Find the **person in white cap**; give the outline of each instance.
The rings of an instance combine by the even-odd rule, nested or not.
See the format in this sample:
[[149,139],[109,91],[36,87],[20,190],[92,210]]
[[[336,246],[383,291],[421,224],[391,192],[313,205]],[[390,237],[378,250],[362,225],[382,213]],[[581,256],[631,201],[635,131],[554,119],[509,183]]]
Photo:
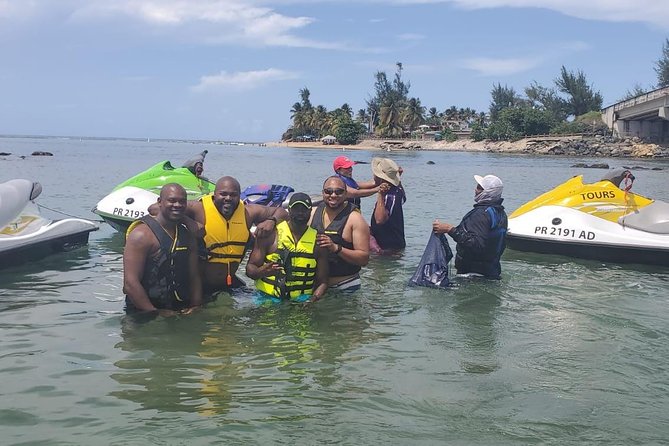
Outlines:
[[508,222],[502,202],[503,182],[496,176],[492,175],[480,176],[475,174],[474,178],[476,182],[474,208],[465,215],[458,226],[436,220],[433,224],[433,231],[438,234],[447,233],[456,243],[456,251],[455,266],[458,274],[473,274],[480,275],[493,279],[501,279],[501,273],[500,258],[505,249],[505,239]]

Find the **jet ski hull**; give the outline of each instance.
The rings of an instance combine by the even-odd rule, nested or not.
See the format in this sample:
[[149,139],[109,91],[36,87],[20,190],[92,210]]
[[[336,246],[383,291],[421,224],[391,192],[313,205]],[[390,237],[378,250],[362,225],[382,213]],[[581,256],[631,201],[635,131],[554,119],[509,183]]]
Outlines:
[[507,234],[507,248],[517,251],[554,255],[617,263],[627,263],[669,266],[669,250],[658,248],[641,247],[586,243],[567,243],[563,241],[542,239],[512,234]]
[[583,184],[580,176],[574,178],[522,206],[510,216],[506,241],[509,249],[520,251],[541,253],[618,263],[632,263],[669,266],[669,204],[659,201],[654,201],[642,196],[621,190],[606,180],[591,184]]
[[92,211],[97,214],[105,221],[118,231],[125,232],[131,223],[146,214],[150,205],[156,203],[161,189],[165,184],[174,183],[179,184],[185,188],[189,200],[195,200],[202,196],[213,192],[215,184],[204,178],[198,178],[185,167],[175,168],[168,161],[163,161],[140,173],[116,186],[111,193],[101,199]]
[[36,231],[23,235],[0,235],[0,268],[5,268],[27,262],[39,260],[54,253],[71,251],[87,244],[90,232],[97,230],[98,226],[93,222],[86,220],[73,218],[53,221],[41,227]]

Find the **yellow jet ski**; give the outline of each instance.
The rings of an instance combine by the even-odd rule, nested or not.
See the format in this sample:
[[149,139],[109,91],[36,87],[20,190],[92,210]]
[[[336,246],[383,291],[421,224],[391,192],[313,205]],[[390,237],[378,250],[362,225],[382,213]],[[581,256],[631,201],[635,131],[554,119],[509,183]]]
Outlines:
[[669,266],[669,203],[648,198],[630,191],[635,177],[627,169],[615,169],[601,180],[590,184],[584,184],[582,175],[574,177],[520,207],[511,214],[508,222],[507,245],[510,249],[622,263],[637,263]]

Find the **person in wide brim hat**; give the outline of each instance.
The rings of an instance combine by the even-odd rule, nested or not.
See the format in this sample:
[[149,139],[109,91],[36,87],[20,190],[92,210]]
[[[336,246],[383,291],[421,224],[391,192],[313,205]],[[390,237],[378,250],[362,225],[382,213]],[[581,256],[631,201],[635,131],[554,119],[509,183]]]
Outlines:
[[377,253],[394,252],[405,248],[406,244],[404,230],[403,205],[406,201],[406,196],[402,186],[400,176],[403,170],[394,161],[388,158],[372,158],[372,170],[375,182],[379,186],[379,190],[370,225],[370,251]]
[[392,160],[388,158],[372,158],[372,171],[374,176],[395,186],[399,186],[400,182],[401,168]]

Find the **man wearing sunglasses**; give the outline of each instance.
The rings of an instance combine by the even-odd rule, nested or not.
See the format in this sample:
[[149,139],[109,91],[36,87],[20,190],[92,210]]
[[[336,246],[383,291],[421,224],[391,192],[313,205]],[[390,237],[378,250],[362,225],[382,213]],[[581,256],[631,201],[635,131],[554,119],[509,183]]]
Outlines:
[[505,238],[508,221],[502,202],[503,183],[499,178],[493,175],[487,175],[483,177],[475,174],[474,178],[476,182],[474,208],[465,215],[458,226],[454,226],[448,223],[442,223],[437,220],[433,223],[433,231],[438,234],[446,233],[457,242],[456,249],[455,266],[458,274],[468,274],[479,275],[494,279],[500,279],[501,271],[500,258],[505,249]]
[[359,272],[362,266],[367,265],[369,258],[369,240],[370,236],[369,227],[362,217],[357,207],[348,201],[348,189],[343,179],[337,176],[333,176],[326,179],[323,185],[323,201],[312,211],[311,227],[317,230],[318,234],[317,239],[318,246],[328,252],[329,278],[328,282],[330,289],[351,292],[358,290],[361,286]]

